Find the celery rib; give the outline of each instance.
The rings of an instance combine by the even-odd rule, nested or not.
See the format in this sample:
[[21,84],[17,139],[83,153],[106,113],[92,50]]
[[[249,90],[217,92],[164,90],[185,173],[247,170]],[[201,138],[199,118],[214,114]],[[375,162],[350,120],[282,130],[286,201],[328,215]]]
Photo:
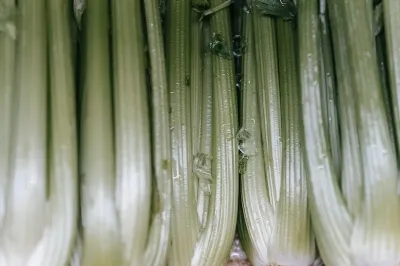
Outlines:
[[338,111],[337,109],[338,103],[336,95],[336,79],[332,52],[330,22],[328,16],[326,0],[320,0],[320,8],[319,12],[321,37],[321,68],[322,79],[321,79],[323,87],[322,95],[323,99],[322,103],[325,120],[324,118],[329,138],[329,145],[334,167],[335,173],[339,178],[341,166],[341,145],[339,129]]
[[[220,54],[215,54],[212,59],[213,69],[213,137],[212,142],[213,146],[212,179],[210,202],[207,225],[201,235],[196,247],[191,264],[194,265],[222,265],[228,256],[230,248],[234,238],[238,203],[238,156],[236,135],[238,122],[233,62]],[[232,51],[232,41],[231,30],[229,20],[229,10],[226,8],[218,11],[210,18],[211,30],[214,37],[220,37],[227,51]],[[210,3],[212,7],[217,7],[225,0],[212,0]]]
[[47,77],[46,6],[45,1],[19,1],[18,6],[19,11],[17,20],[18,32],[18,44],[16,53],[15,84],[15,97],[13,103],[13,119],[9,176],[6,211],[2,236],[2,249],[5,253],[7,265],[23,266],[30,265],[30,260],[40,245],[46,225],[46,219],[50,209],[46,207],[47,176]]
[[190,60],[191,53],[190,48],[190,16],[191,0],[173,0],[168,2],[167,19],[167,37],[166,41],[168,66],[167,64],[170,108],[170,113],[172,161],[173,188],[172,199],[173,208],[171,232],[172,234],[172,265],[183,266],[190,265],[191,260],[196,243],[199,223],[196,210],[196,205],[194,179],[192,163],[193,163],[191,125],[190,102],[191,98],[188,80],[190,81],[190,69],[191,65]]
[[6,209],[6,189],[8,185],[9,166],[11,142],[12,108],[13,96],[15,92],[14,75],[16,42],[17,41],[6,31],[1,30],[2,27],[6,28],[8,24],[15,26],[14,17],[9,16],[14,13],[16,8],[14,0],[7,0],[0,3],[0,30],[0,107],[0,159],[0,228],[2,227]]
[[[191,104],[190,102],[191,110],[190,109],[191,116],[192,147],[193,159],[199,153],[199,149],[201,134],[201,125],[202,103],[202,99],[201,95],[202,89],[202,50],[201,43],[202,33],[200,17],[198,13],[192,10],[191,13],[190,29],[191,33],[191,38],[190,42],[191,46],[191,53],[190,58],[191,62],[190,81],[189,79],[190,86]],[[194,182],[195,198],[198,198],[199,188],[199,180],[195,178]]]
[[354,2],[346,2],[340,1],[346,26],[345,31],[348,42],[351,69],[355,70],[352,77],[354,91],[357,95],[356,104],[357,127],[359,136],[363,177],[364,184],[362,212],[356,217],[351,240],[351,245],[354,263],[358,265],[395,265],[400,260],[400,212],[397,191],[397,166],[395,153],[393,148],[383,101],[375,48],[375,38],[373,30],[368,30],[369,19],[368,15],[373,7],[364,1]]
[[137,265],[145,265],[144,254],[146,248],[150,217],[151,188],[152,170],[151,162],[150,131],[145,64],[144,41],[140,1],[122,0],[111,1],[112,13],[113,45],[113,82],[115,151],[116,171],[116,190],[115,197],[119,221],[120,238],[123,245],[122,255],[124,264]]
[[262,141],[264,156],[264,163],[266,175],[269,194],[269,199],[274,210],[279,199],[279,195],[281,178],[282,153],[281,132],[281,122],[280,105],[279,86],[278,69],[276,39],[275,20],[270,17],[264,16],[258,12],[253,12],[253,23],[255,40],[256,60],[256,69],[257,73],[259,106],[260,112],[262,136]]
[[203,40],[202,53],[203,57],[202,64],[203,71],[202,76],[202,91],[201,95],[202,99],[201,117],[200,140],[199,153],[196,154],[195,161],[194,170],[199,180],[197,203],[197,211],[203,230],[207,224],[210,195],[211,191],[212,173],[212,131],[213,123],[212,119],[213,113],[213,97],[212,70],[213,72],[212,63],[212,55],[209,49],[209,45],[211,41],[210,21],[204,20],[202,24],[202,32]]
[[[146,17],[147,33],[150,56],[152,91],[152,113],[153,123],[152,132],[153,136],[152,140],[153,146],[153,164],[155,176],[156,192],[153,191],[153,200],[157,200],[159,205],[159,209],[153,210],[153,215],[144,262],[149,265],[160,266],[165,265],[167,257],[168,246],[170,242],[171,210],[171,195],[172,183],[171,160],[171,144],[169,118],[168,89],[164,48],[161,20],[159,12],[157,0],[151,0],[144,3]],[[158,198],[154,197],[158,194]]]
[[81,163],[82,183],[81,187],[82,199],[82,221],[83,229],[82,266],[88,266],[121,265],[122,247],[120,242],[115,199],[115,170],[114,157],[111,86],[108,31],[109,27],[109,9],[107,0],[88,0],[87,4],[85,29],[87,33],[85,47],[85,58],[82,107],[81,120]]
[[350,238],[352,230],[352,223],[351,218],[341,197],[328,147],[327,136],[328,136],[323,123],[323,116],[321,108],[321,84],[320,77],[319,38],[318,1],[314,0],[299,1],[299,39],[300,81],[302,94],[302,98],[305,147],[305,151],[308,164],[306,165],[309,188],[311,216],[314,230],[321,255],[327,265],[352,265],[350,254]]
[[300,93],[298,82],[295,42],[295,34],[292,23],[286,22],[279,18],[277,24],[279,73],[280,93],[282,108],[282,139],[283,145],[280,195],[276,210],[276,220],[274,226],[274,230],[269,249],[270,257],[273,264],[280,265],[302,265],[307,266],[312,264],[315,259],[315,248],[313,236],[311,228],[307,198],[307,190],[306,175],[303,162],[304,163],[301,131],[301,124]]
[[273,228],[274,217],[272,207],[269,202],[262,147],[261,136],[261,121],[259,113],[257,95],[257,79],[255,65],[254,36],[252,21],[252,14],[245,13],[244,30],[244,37],[246,41],[246,52],[244,55],[244,69],[242,97],[242,130],[245,130],[249,136],[245,139],[239,139],[242,147],[247,149],[242,149],[243,155],[247,160],[245,170],[241,177],[241,194],[242,214],[243,218],[239,218],[239,223],[241,230],[239,230],[243,246],[253,265],[257,266],[270,265],[270,260],[268,252],[268,247]]
[[341,161],[341,188],[346,205],[350,214],[354,217],[360,212],[363,192],[363,178],[361,166],[361,157],[356,122],[355,97],[351,77],[349,70],[349,52],[345,35],[343,33],[343,27],[346,25],[342,18],[342,13],[337,1],[328,1],[329,7],[331,27],[332,31],[333,49],[335,57],[335,62],[337,77],[337,84],[339,89],[338,96],[340,124],[341,143],[341,152],[342,156]]
[[73,65],[73,55],[69,20],[70,10],[63,0],[49,2],[47,7],[49,36],[49,49],[50,103],[50,127],[49,174],[51,182],[50,204],[52,209],[50,230],[45,234],[40,251],[29,261],[33,265],[53,266],[58,265],[66,265],[70,260],[75,242],[77,230],[78,212],[78,171],[77,166],[78,160],[75,103],[75,83]]

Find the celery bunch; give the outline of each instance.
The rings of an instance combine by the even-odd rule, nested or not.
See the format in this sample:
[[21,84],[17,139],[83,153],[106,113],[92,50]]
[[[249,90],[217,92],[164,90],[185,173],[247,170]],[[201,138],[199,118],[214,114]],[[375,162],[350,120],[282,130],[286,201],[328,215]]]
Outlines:
[[253,7],[245,16],[245,31],[246,48],[244,56],[244,72],[242,104],[242,128],[238,135],[243,164],[242,175],[242,204],[245,227],[240,230],[245,249],[254,265],[311,265],[315,259],[315,248],[308,210],[306,176],[302,146],[302,126],[300,118],[300,108],[296,53],[296,35],[292,23],[284,20],[266,16]]
[[78,200],[77,185],[77,148],[74,83],[75,82],[72,61],[72,51],[69,27],[69,9],[61,0],[48,3],[44,1],[19,1],[18,6],[12,1],[0,1],[0,13],[8,16],[0,18],[3,30],[0,34],[1,60],[1,98],[4,102],[1,119],[2,126],[1,145],[1,190],[0,265],[64,265],[68,263],[71,255],[77,229]]
[[324,121],[321,99],[322,87],[320,77],[321,70],[318,38],[321,33],[318,23],[318,1],[306,0],[299,2],[299,41],[304,128],[309,177],[312,222],[321,255],[326,265],[397,265],[400,260],[399,254],[400,242],[400,214],[397,187],[397,165],[394,144],[390,134],[390,127],[382,93],[382,86],[375,45],[374,25],[372,16],[373,10],[372,1],[328,1],[328,9],[332,26],[333,47],[337,70],[341,134],[343,139],[341,179],[337,178],[333,161],[328,149],[328,133],[323,125]]

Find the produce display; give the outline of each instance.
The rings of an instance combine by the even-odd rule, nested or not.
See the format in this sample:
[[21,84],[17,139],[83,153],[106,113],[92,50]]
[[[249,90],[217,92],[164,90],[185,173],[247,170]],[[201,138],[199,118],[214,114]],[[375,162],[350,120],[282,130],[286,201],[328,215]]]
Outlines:
[[0,0],[0,266],[225,266],[241,265],[270,266],[400,266],[400,30],[400,0],[15,0]]

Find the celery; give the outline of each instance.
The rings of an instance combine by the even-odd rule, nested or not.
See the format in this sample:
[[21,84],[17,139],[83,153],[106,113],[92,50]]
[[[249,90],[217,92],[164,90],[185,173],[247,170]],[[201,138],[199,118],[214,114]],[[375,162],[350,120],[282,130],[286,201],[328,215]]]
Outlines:
[[338,105],[334,65],[332,52],[330,23],[328,16],[326,0],[320,0],[320,14],[321,48],[322,55],[321,58],[322,82],[323,86],[322,95],[323,99],[322,102],[323,106],[322,109],[324,113],[324,119],[326,128],[329,135],[329,145],[336,175],[339,176],[341,165],[340,158],[341,160],[341,151],[340,149],[341,145],[339,129],[338,112],[337,107]]
[[269,199],[274,210],[279,199],[279,195],[281,179],[282,151],[280,102],[279,87],[278,68],[275,25],[275,20],[270,17],[264,16],[255,9],[253,9],[253,23],[255,39],[256,63],[256,67],[258,87],[258,94],[261,123],[262,141],[264,156],[264,163],[269,195]]
[[172,197],[172,208],[173,206],[171,231],[172,235],[172,259],[171,265],[184,266],[189,265],[192,257],[196,242],[199,221],[197,217],[194,184],[195,180],[192,170],[192,144],[190,102],[191,98],[190,91],[190,69],[191,65],[190,60],[191,53],[190,48],[190,14],[191,0],[172,0],[168,2],[167,19],[167,35],[166,47],[168,79],[170,109],[170,115],[172,159],[173,190]]
[[[190,109],[191,115],[192,149],[193,157],[199,152],[199,148],[201,135],[201,127],[202,99],[201,95],[202,87],[202,51],[201,40],[202,36],[201,23],[199,14],[195,11],[191,11],[191,19],[190,23],[191,27],[191,63],[190,80],[188,81],[190,84],[191,104],[190,102],[191,110]],[[198,180],[196,179],[194,183],[195,187],[195,193],[197,199],[198,189]]]
[[[213,137],[212,141],[213,149],[212,172],[213,178],[211,188],[210,205],[208,211],[208,219],[206,227],[202,233],[195,249],[194,255],[192,259],[192,265],[221,265],[227,258],[235,233],[238,199],[238,159],[236,133],[237,133],[237,109],[233,61],[231,57],[232,45],[232,41],[231,30],[229,20],[229,10],[225,8],[214,13],[210,19],[211,29],[213,36],[211,47],[215,54],[212,59],[213,73]],[[225,1],[217,0],[212,0],[210,3],[212,7],[218,7]]]
[[32,257],[40,251],[42,237],[46,228],[46,218],[51,210],[46,203],[47,185],[47,102],[47,70],[46,19],[45,1],[18,1],[18,41],[16,62],[15,73],[15,97],[13,102],[13,123],[11,156],[9,162],[9,179],[7,190],[6,210],[2,232],[2,245],[1,249],[5,254],[6,265],[32,265],[30,261]]
[[400,54],[399,50],[400,40],[400,36],[397,32],[397,30],[400,26],[400,19],[398,15],[400,11],[400,2],[393,0],[387,0],[382,2],[383,8],[383,13],[385,32],[386,47],[389,82],[391,93],[393,114],[396,137],[397,151],[400,151],[400,106],[399,108],[400,100]]
[[202,91],[201,95],[202,99],[201,120],[201,127],[199,151],[195,158],[195,166],[194,171],[199,179],[199,183],[197,201],[197,212],[203,229],[205,228],[207,221],[212,178],[212,127],[213,103],[212,70],[213,72],[212,63],[212,54],[209,49],[209,45],[211,41],[211,33],[209,21],[204,20],[202,26],[203,45],[201,50],[203,58],[202,63],[203,70],[202,75]]
[[349,52],[346,38],[342,31],[345,24],[342,18],[342,12],[337,1],[334,2],[328,1],[329,7],[333,44],[333,49],[335,57],[337,84],[339,89],[338,94],[340,125],[340,131],[342,144],[341,149],[342,150],[341,169],[340,174],[341,188],[345,202],[349,212],[353,216],[357,215],[360,211],[362,202],[363,178],[361,167],[361,159],[358,135],[357,131],[356,118],[355,101],[356,95],[354,94],[351,76],[352,75],[349,71]]
[[242,95],[242,133],[239,139],[243,161],[245,165],[241,178],[241,188],[242,218],[239,218],[239,231],[242,243],[247,254],[254,265],[270,265],[270,260],[268,253],[268,247],[273,228],[274,216],[271,205],[268,198],[267,184],[264,165],[261,136],[261,121],[259,113],[257,98],[257,79],[255,67],[255,57],[254,40],[252,20],[253,15],[246,12],[244,22],[244,36],[246,43],[246,49],[243,60],[244,68]]
[[396,158],[391,139],[382,95],[374,43],[374,32],[368,29],[368,13],[372,6],[363,1],[349,2],[341,1],[344,19],[346,23],[345,33],[348,40],[350,60],[350,66],[353,71],[352,77],[354,90],[357,95],[356,108],[357,127],[359,136],[364,186],[364,194],[362,212],[356,217],[351,240],[351,246],[355,265],[395,265],[400,260],[400,212],[397,191],[397,169]]
[[144,5],[145,9],[148,41],[150,58],[152,91],[152,122],[153,164],[155,179],[155,188],[153,188],[153,200],[154,204],[151,227],[148,237],[148,242],[143,263],[150,265],[158,266],[165,265],[167,256],[168,245],[170,241],[171,209],[171,186],[172,182],[171,161],[171,144],[169,118],[168,91],[163,41],[161,20],[158,8],[158,0],[145,1]]
[[12,103],[14,91],[14,77],[15,55],[15,50],[16,44],[15,37],[7,29],[15,29],[14,13],[15,11],[15,4],[14,0],[0,1],[0,109],[0,179],[0,229],[2,226],[4,217],[6,210],[6,192],[8,177],[9,173],[8,173],[10,154],[12,115]]
[[120,232],[120,238],[123,244],[122,258],[124,264],[135,265],[142,265],[146,263],[142,258],[146,248],[149,226],[151,195],[151,184],[152,174],[150,138],[150,128],[147,93],[145,67],[144,39],[142,26],[141,7],[140,1],[122,0],[112,1],[113,56],[114,126],[115,139],[116,181],[116,191],[115,196]]
[[298,82],[295,39],[293,24],[282,20],[278,19],[277,23],[279,74],[282,110],[282,139],[283,145],[280,196],[276,208],[276,218],[272,237],[269,249],[270,256],[272,264],[281,265],[302,265],[307,266],[312,264],[315,259],[315,246],[313,236],[311,229],[307,199],[307,187],[302,144],[301,128],[302,124],[301,119],[300,96]]
[[115,195],[115,177],[112,112],[108,30],[109,24],[108,18],[109,10],[107,0],[88,0],[87,4],[85,29],[87,33],[84,52],[85,58],[82,105],[81,124],[81,151],[82,193],[83,246],[82,250],[83,256],[82,265],[92,266],[121,265],[122,247],[119,238],[119,232],[116,205],[114,201]]
[[75,102],[75,81],[73,65],[73,54],[70,27],[70,8],[65,5],[63,0],[56,0],[48,3],[47,7],[49,35],[49,46],[50,106],[50,168],[50,185],[51,191],[50,195],[51,213],[51,225],[49,231],[44,235],[43,248],[31,260],[32,265],[52,266],[57,265],[66,265],[70,260],[76,239],[78,215],[78,178],[77,165],[78,161]]
[[369,1],[343,1],[329,2],[338,75],[342,77],[338,81],[343,91],[339,91],[343,132],[348,136],[343,136],[343,152],[351,151],[350,157],[356,165],[343,165],[343,169],[353,169],[342,177],[344,196],[347,207],[342,200],[335,177],[330,156],[327,152],[327,133],[321,125],[322,119],[320,100],[320,87],[318,59],[318,28],[315,22],[317,5],[316,1],[301,1],[299,14],[300,42],[300,58],[302,73],[301,78],[303,102],[303,113],[311,192],[311,209],[314,228],[322,257],[327,265],[394,265],[399,261],[400,217],[397,195],[397,167],[383,100],[374,41],[374,33],[371,23],[372,6]]
[[350,248],[350,240],[352,229],[352,221],[341,196],[329,151],[326,128],[324,127],[323,116],[321,108],[321,84],[319,42],[318,9],[318,1],[314,0],[304,0],[299,2],[298,20],[299,24],[299,48],[301,96],[303,109],[302,115],[304,126],[305,151],[307,158],[307,163],[306,167],[309,186],[309,193],[311,214],[313,227],[321,256],[327,265],[353,265],[349,254]]

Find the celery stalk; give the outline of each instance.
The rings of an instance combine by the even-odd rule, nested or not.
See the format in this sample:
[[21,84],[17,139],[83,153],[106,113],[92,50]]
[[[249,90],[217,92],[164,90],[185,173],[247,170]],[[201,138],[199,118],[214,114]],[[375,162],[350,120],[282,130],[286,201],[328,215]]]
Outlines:
[[147,237],[149,228],[150,214],[152,170],[151,159],[150,128],[147,93],[143,28],[142,28],[141,5],[140,1],[122,0],[111,1],[112,13],[113,45],[113,81],[115,152],[116,170],[116,190],[115,197],[119,220],[120,238],[123,244],[123,263],[131,265],[142,265],[147,263],[143,259],[147,243]]
[[341,196],[329,151],[328,142],[328,135],[323,123],[323,116],[321,108],[321,84],[319,43],[318,6],[318,1],[314,0],[303,0],[299,2],[298,20],[299,36],[299,48],[301,96],[303,110],[302,114],[304,126],[305,152],[307,159],[307,165],[306,165],[309,188],[310,206],[313,226],[320,253],[326,265],[353,265],[350,256],[350,240],[352,229],[352,221]]
[[85,29],[87,33],[85,47],[83,91],[81,122],[81,148],[82,194],[83,252],[82,266],[120,265],[122,246],[119,239],[119,232],[115,199],[115,177],[113,132],[110,71],[108,30],[109,24],[108,18],[109,10],[107,0],[88,0],[87,4]]
[[342,18],[342,12],[337,1],[328,1],[331,26],[332,30],[333,50],[335,58],[335,70],[337,74],[338,98],[340,122],[340,131],[342,144],[341,148],[342,152],[340,178],[342,191],[345,203],[351,215],[357,216],[361,209],[363,190],[363,176],[361,168],[361,159],[358,135],[357,131],[355,102],[356,96],[354,93],[351,77],[352,75],[349,71],[349,52],[347,44],[347,40],[342,30],[345,24]]
[[264,163],[270,201],[274,210],[279,199],[279,195],[281,179],[282,151],[280,102],[279,89],[278,66],[277,55],[275,21],[273,18],[265,16],[253,9],[253,23],[255,39],[256,65],[258,87],[258,95],[261,123],[262,141],[264,156]]
[[50,1],[47,6],[49,42],[50,106],[50,144],[49,157],[50,195],[51,221],[50,226],[41,243],[41,247],[30,260],[30,265],[41,265],[45,266],[66,265],[70,260],[76,239],[78,215],[78,204],[77,140],[75,102],[75,82],[73,64],[73,54],[70,27],[70,9],[63,0]]
[[374,32],[368,29],[368,14],[373,7],[364,1],[350,2],[341,1],[344,19],[346,23],[345,32],[348,42],[350,53],[350,66],[353,71],[353,87],[357,97],[356,102],[357,110],[356,114],[361,154],[364,185],[364,195],[361,213],[356,218],[351,240],[352,253],[354,257],[354,265],[396,265],[400,259],[400,211],[397,192],[397,167],[396,158],[389,130],[382,94],[374,42],[375,38]]
[[191,23],[190,21],[191,29],[191,71],[190,76],[191,108],[192,137],[192,149],[193,155],[197,154],[199,149],[201,121],[200,116],[201,118],[202,96],[201,98],[202,84],[202,42],[201,40],[202,36],[201,23],[199,19],[199,14],[193,10],[191,13]]
[[190,47],[190,14],[191,0],[173,0],[168,2],[167,19],[167,48],[166,53],[167,57],[168,85],[170,93],[169,99],[170,103],[170,115],[171,135],[173,188],[172,199],[173,208],[171,232],[172,234],[172,265],[183,266],[190,265],[197,238],[198,224],[199,224],[196,210],[196,206],[194,186],[195,179],[192,170],[193,157],[192,150],[191,119],[190,106],[191,97],[190,92],[190,58],[191,54]]
[[10,160],[9,179],[7,190],[7,203],[4,224],[2,232],[2,250],[5,254],[6,265],[21,266],[30,265],[30,259],[38,250],[46,225],[46,219],[50,210],[46,204],[47,184],[47,84],[47,75],[46,6],[45,1],[18,1],[18,41],[15,74],[15,97],[13,103],[13,115],[12,148]]
[[147,33],[150,57],[152,92],[152,127],[153,159],[155,192],[153,188],[153,197],[154,205],[159,207],[153,210],[152,221],[146,250],[144,263],[149,265],[160,266],[165,265],[167,257],[167,252],[170,241],[171,211],[171,188],[172,183],[171,160],[171,140],[170,135],[168,93],[165,56],[164,55],[164,45],[161,21],[157,0],[151,0],[144,3],[146,17]]
[[203,70],[202,75],[202,89],[201,98],[202,96],[201,120],[199,153],[196,154],[195,161],[194,171],[199,179],[197,202],[197,212],[203,229],[205,228],[207,221],[212,178],[212,141],[213,103],[212,70],[213,72],[212,63],[212,53],[210,52],[209,45],[211,41],[211,35],[210,24],[208,20],[203,20],[202,27],[203,44],[202,49],[202,66]]
[[400,106],[399,108],[400,100],[400,54],[399,50],[400,40],[400,35],[396,32],[400,25],[400,19],[398,15],[400,11],[400,3],[397,1],[391,0],[387,0],[382,3],[383,7],[383,12],[385,32],[386,47],[389,82],[391,93],[393,114],[396,137],[397,151],[400,151]]
[[[199,149],[201,134],[201,130],[202,96],[201,98],[202,84],[202,42],[201,40],[202,36],[201,23],[199,14],[195,11],[191,11],[191,19],[190,23],[191,27],[191,63],[190,80],[188,81],[190,84],[191,104],[190,102],[191,110],[191,121],[192,143],[192,150],[193,156],[194,158],[199,151]],[[199,190],[198,185],[199,181],[197,178],[194,183],[195,188],[196,199]]]
[[9,173],[8,173],[10,154],[12,115],[12,106],[14,90],[14,77],[15,55],[16,44],[15,37],[10,34],[7,28],[15,28],[14,14],[15,10],[15,4],[14,0],[0,1],[0,109],[0,179],[0,229],[2,226],[4,217],[6,210],[6,194]]
[[270,265],[270,260],[268,250],[269,242],[272,234],[274,218],[273,210],[268,198],[267,182],[265,172],[261,136],[261,121],[258,107],[257,90],[258,85],[255,67],[255,46],[252,19],[253,14],[245,12],[244,17],[244,38],[246,42],[246,49],[243,60],[244,70],[242,87],[242,127],[241,132],[245,133],[239,139],[243,156],[245,167],[244,171],[241,176],[241,194],[242,214],[243,218],[239,218],[239,232],[243,246],[247,254],[253,265],[257,266]]
[[329,138],[329,145],[336,175],[339,177],[341,166],[341,143],[339,129],[338,111],[337,108],[338,104],[336,83],[331,40],[331,31],[329,23],[330,23],[328,16],[326,0],[320,0],[319,16],[320,20],[321,42],[321,49],[322,54],[321,58],[321,62],[323,89],[322,93],[323,101],[322,100],[323,107],[323,111],[325,111],[325,121]]
[[296,55],[295,36],[293,24],[278,18],[277,25],[277,29],[280,90],[282,109],[282,139],[283,145],[280,195],[276,210],[276,220],[274,225],[274,229],[269,249],[271,261],[273,265],[302,265],[307,266],[312,264],[315,259],[315,245],[311,228],[307,198],[307,187],[302,144],[301,122],[300,93],[298,82]]
[[[219,53],[214,54],[212,59],[213,73],[213,136],[212,142],[213,148],[212,175],[213,177],[211,188],[210,204],[208,212],[208,218],[207,225],[200,237],[195,249],[194,255],[192,259],[192,265],[221,265],[227,258],[234,238],[235,232],[238,202],[239,183],[238,174],[238,158],[236,134],[238,121],[233,61],[231,57],[232,45],[231,29],[229,19],[229,10],[226,8],[215,12],[210,19],[212,33],[214,41],[222,45],[223,54]],[[210,3],[212,7],[216,7],[222,4],[225,0],[212,0]]]

